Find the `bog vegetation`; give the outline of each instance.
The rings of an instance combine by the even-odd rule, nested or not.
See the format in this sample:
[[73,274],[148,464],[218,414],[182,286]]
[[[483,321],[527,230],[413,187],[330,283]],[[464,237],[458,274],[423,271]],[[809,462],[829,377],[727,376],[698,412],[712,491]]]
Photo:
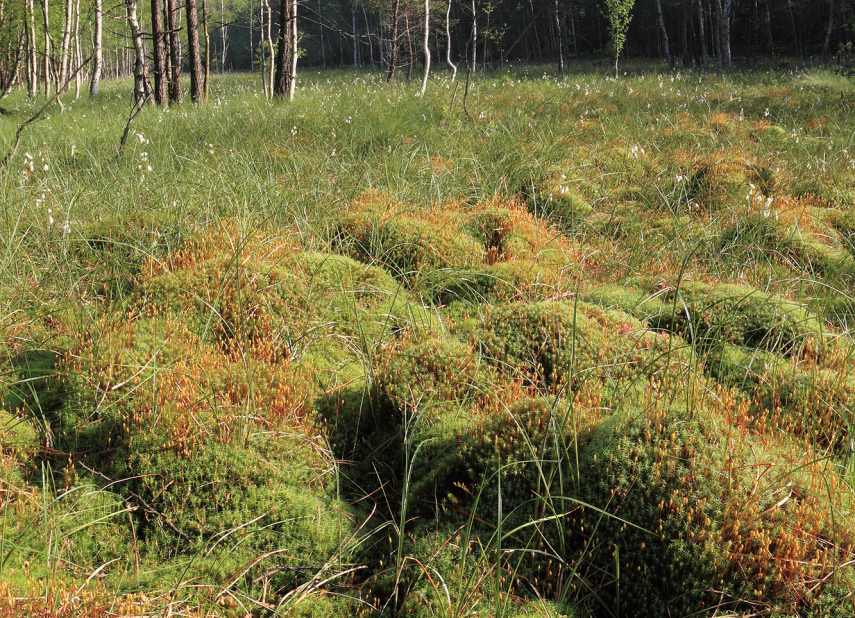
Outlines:
[[[121,155],[118,146],[130,103],[127,81],[104,82],[100,98],[69,101],[29,128],[0,177],[0,583],[0,616],[182,615],[187,616],[851,616],[855,610],[854,436],[855,164],[852,79],[803,65],[766,66],[719,76],[629,63],[617,82],[606,65],[555,76],[550,68],[510,68],[475,78],[467,98],[440,72],[421,98],[415,83],[385,87],[385,76],[374,72],[304,73],[293,104],[269,103],[252,74],[215,77],[207,105],[143,109]],[[15,124],[42,105],[16,92],[5,102],[13,117],[0,119],[0,148],[14,142]]]

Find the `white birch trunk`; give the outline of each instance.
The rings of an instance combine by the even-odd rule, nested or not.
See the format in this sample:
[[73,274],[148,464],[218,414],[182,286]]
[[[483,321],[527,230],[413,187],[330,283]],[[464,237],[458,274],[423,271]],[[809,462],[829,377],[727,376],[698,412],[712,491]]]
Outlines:
[[134,71],[134,98],[137,105],[142,105],[146,97],[145,80],[145,69],[146,59],[142,36],[140,29],[137,13],[137,0],[126,0],[126,5],[127,17],[130,27],[135,54]]
[[425,11],[424,34],[423,46],[424,60],[424,71],[419,95],[424,97],[430,70],[431,56],[429,46],[429,34],[430,30],[429,21],[429,0],[425,0]]
[[60,56],[60,70],[57,81],[57,88],[64,88],[69,76],[70,54],[71,35],[73,19],[73,0],[67,0],[65,4],[65,21],[63,27],[63,33]]
[[44,70],[45,96],[50,98],[51,81],[50,76],[51,72],[50,67],[50,57],[51,43],[49,23],[49,11],[48,0],[42,0],[42,9],[44,20],[45,31],[44,34]]
[[266,36],[268,49],[268,60],[267,89],[268,97],[272,97],[273,89],[274,67],[275,58],[274,57],[274,46],[272,36],[272,26],[273,16],[271,7],[268,0],[264,0],[264,5],[267,10]]
[[446,61],[452,70],[452,77],[451,81],[454,82],[456,77],[457,69],[457,65],[452,62],[451,55],[451,45],[450,22],[450,16],[452,0],[448,0],[445,25],[446,27],[447,42],[446,51]]
[[38,65],[36,43],[35,12],[34,11],[34,0],[26,0],[27,22],[27,48],[28,60],[27,64],[28,74],[28,96],[31,98],[37,95],[38,89]]
[[295,89],[297,73],[298,47],[297,8],[297,0],[291,0],[290,47],[291,51],[290,64],[290,74],[288,86],[288,95],[289,101],[293,101]]
[[[80,0],[76,0],[75,5],[75,23],[73,40],[75,61],[72,66],[78,68],[82,61],[79,31],[80,15]],[[75,74],[75,101],[79,98],[83,73],[82,70],[77,70]]]
[[472,39],[471,50],[472,55],[470,68],[469,69],[471,73],[474,73],[477,68],[477,23],[476,4],[476,0],[471,0],[472,20],[473,18],[471,34]]

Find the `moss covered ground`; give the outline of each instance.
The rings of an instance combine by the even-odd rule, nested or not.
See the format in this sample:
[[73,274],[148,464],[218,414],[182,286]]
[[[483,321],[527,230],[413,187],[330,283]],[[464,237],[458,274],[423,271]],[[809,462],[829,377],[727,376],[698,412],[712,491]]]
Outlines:
[[[475,78],[464,111],[447,74],[437,73],[420,99],[415,83],[387,86],[372,72],[305,72],[294,104],[267,102],[255,75],[216,76],[206,105],[146,109],[135,119],[124,153],[117,148],[127,115],[129,83],[107,82],[99,99],[71,99],[28,130],[0,180],[0,616],[594,616],[851,616],[855,611],[855,345],[855,157],[854,82],[819,67],[761,64],[718,76],[631,63],[617,82],[599,66],[509,68]],[[0,121],[0,149],[11,143],[16,124],[41,104],[14,92]]]

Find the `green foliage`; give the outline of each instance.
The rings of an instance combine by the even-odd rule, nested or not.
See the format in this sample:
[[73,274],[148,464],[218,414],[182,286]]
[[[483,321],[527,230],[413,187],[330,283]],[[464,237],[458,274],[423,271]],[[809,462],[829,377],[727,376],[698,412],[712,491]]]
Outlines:
[[615,63],[615,78],[618,78],[618,60],[623,49],[629,24],[632,18],[632,9],[636,0],[606,0],[607,14],[613,56]]

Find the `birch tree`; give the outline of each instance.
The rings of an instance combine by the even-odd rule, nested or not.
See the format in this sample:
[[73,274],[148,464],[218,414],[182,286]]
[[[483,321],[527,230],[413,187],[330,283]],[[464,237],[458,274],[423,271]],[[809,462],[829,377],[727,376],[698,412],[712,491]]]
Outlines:
[[824,59],[828,57],[830,50],[830,45],[834,24],[835,0],[829,0],[829,18],[827,23],[826,34],[822,50],[822,58]]
[[452,62],[451,51],[451,40],[450,19],[452,0],[448,0],[445,25],[446,29],[447,44],[446,49],[446,61],[452,70],[452,76],[451,81],[454,82],[456,77],[457,69],[457,65]]
[[134,75],[134,98],[137,105],[142,105],[145,101],[148,95],[147,78],[147,61],[137,11],[137,0],[125,0],[127,18],[131,32],[131,36],[134,48],[135,56],[133,75]]
[[424,71],[419,95],[424,97],[430,70],[431,56],[429,46],[430,21],[429,18],[429,0],[425,0],[424,34],[423,43],[424,65]]
[[298,48],[298,23],[297,25],[298,9],[297,0],[290,0],[291,10],[290,47],[291,51],[290,64],[290,77],[288,85],[288,95],[289,101],[293,101],[295,91],[297,72]]
[[625,44],[628,27],[632,17],[632,11],[635,0],[604,0],[608,9],[608,27],[614,54],[615,80],[619,77],[619,58]]
[[674,69],[674,64],[672,56],[670,51],[669,40],[665,23],[661,4],[661,0],[655,0],[657,11],[659,29],[662,36],[664,50],[670,71]]
[[289,100],[293,100],[296,77],[298,32],[297,27],[297,9],[296,0],[282,0],[280,4],[280,27],[277,39],[277,44],[273,90],[274,97],[283,98],[287,96]]
[[60,54],[60,70],[57,79],[57,89],[62,88],[66,83],[69,74],[70,56],[70,49],[72,32],[73,14],[73,0],[66,0],[64,7],[64,15],[65,19],[63,24],[62,39]]
[[26,17],[27,43],[27,62],[28,80],[27,85],[28,97],[33,98],[37,93],[39,88],[38,83],[37,37],[36,32],[35,19],[34,0],[26,0],[25,7]]
[[45,97],[50,97],[51,71],[50,63],[51,47],[49,9],[48,0],[42,0],[41,4],[44,23],[44,59],[43,57],[44,71]]
[[99,88],[103,66],[103,13],[102,0],[95,0],[95,30],[93,40],[93,69],[91,75],[89,91],[91,97],[97,97],[99,93]]

